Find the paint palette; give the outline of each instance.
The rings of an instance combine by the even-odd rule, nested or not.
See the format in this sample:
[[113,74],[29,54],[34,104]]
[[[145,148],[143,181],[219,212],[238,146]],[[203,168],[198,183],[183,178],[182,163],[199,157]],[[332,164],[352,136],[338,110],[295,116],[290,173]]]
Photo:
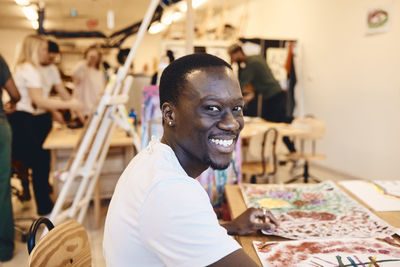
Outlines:
[[310,240],[275,242],[265,242],[253,241],[253,244],[263,266],[312,266],[316,267],[329,266],[378,266],[391,267],[400,266],[400,244],[390,237],[380,239],[360,239],[352,238],[340,239]]
[[273,231],[263,233],[269,235],[276,235],[291,239],[329,238],[348,237],[366,238],[373,237],[385,237],[393,235],[396,232],[394,228],[371,212],[349,196],[332,182],[328,181],[322,183],[310,185],[276,185],[254,184],[241,184],[240,187],[247,207],[264,207],[270,209],[271,211],[280,222],[279,227]]

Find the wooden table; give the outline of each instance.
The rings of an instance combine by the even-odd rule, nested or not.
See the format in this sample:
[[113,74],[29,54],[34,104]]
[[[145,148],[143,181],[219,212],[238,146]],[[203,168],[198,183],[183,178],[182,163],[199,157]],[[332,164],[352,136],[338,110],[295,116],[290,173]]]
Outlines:
[[[52,128],[43,145],[43,149],[73,149],[78,142],[83,129],[84,128],[74,129],[70,129],[63,125],[59,127],[54,127]],[[127,146],[132,146],[133,142],[131,137],[127,136],[126,132],[116,127],[110,142],[110,147]]]
[[[245,236],[237,236],[236,239],[241,245],[246,253],[257,263],[261,266],[261,263],[257,255],[252,242],[253,240],[264,241],[284,241],[288,239],[272,236],[268,236],[258,232],[251,235]],[[229,207],[232,218],[236,218],[238,216],[247,209],[241,193],[241,191],[238,185],[225,185],[225,192]],[[369,208],[375,214],[390,224],[395,227],[400,228],[400,211],[394,212],[376,212]],[[366,206],[365,204],[352,194],[343,187],[339,185],[337,185],[352,197],[357,200],[362,204]]]
[[281,136],[285,136],[294,137],[308,134],[308,131],[303,129],[297,128],[290,124],[286,123],[280,123],[267,121],[259,117],[245,117],[245,122],[244,127],[240,134],[243,139],[248,139],[252,137],[263,133],[267,130],[271,128],[276,128]]
[[[134,155],[134,151],[132,138],[128,136],[125,131],[116,127],[112,136],[109,150],[102,169],[94,194],[94,209],[96,225],[98,225],[98,220],[100,212],[100,199],[111,198],[116,184],[121,174]],[[71,154],[78,142],[82,133],[83,129],[70,129],[65,126],[53,127],[46,139],[42,148],[51,150],[51,172],[62,170],[66,168]],[[53,179],[54,196],[57,197],[61,190],[63,183],[57,179]],[[66,198],[67,201],[72,201],[78,187],[78,183],[75,182]]]

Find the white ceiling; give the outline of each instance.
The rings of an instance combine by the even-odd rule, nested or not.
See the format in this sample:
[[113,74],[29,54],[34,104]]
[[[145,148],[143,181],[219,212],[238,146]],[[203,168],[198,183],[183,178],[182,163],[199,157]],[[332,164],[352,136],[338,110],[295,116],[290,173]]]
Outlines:
[[[149,4],[150,0],[43,0],[45,7],[45,18],[44,29],[50,30],[86,31],[90,30],[86,23],[90,20],[98,20],[98,25],[92,30],[97,30],[107,34],[123,28],[141,20]],[[25,17],[20,7],[12,0],[0,0],[0,28],[19,28],[28,29],[33,27]],[[113,10],[115,15],[115,27],[111,30],[107,29],[107,10]],[[76,18],[70,15],[72,8],[78,12]]]
[[[124,28],[142,20],[151,0],[42,0],[45,6],[45,19],[44,28],[47,30],[87,31],[92,30],[100,31],[107,35],[116,31]],[[16,4],[14,0],[0,0],[0,28],[15,29],[32,29],[31,25],[24,15],[20,7]],[[205,9],[207,6],[212,4],[216,9],[220,9],[223,3],[228,9],[242,1],[239,0],[208,0],[204,5],[200,7],[198,13]],[[107,10],[114,10],[115,26],[112,30],[107,28]],[[86,23],[90,20],[97,20],[98,24],[95,28],[89,29]],[[77,16],[73,17],[70,13],[73,8],[77,11]]]

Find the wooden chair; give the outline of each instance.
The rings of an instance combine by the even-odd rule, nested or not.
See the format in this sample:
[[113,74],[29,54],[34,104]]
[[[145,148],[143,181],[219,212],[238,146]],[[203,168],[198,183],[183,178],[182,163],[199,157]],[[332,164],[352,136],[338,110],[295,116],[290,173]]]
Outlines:
[[310,179],[316,182],[320,182],[317,178],[310,174],[309,167],[309,162],[316,160],[322,160],[326,158],[326,154],[320,154],[316,153],[316,141],[324,138],[326,126],[324,121],[317,119],[313,117],[309,116],[304,118],[296,118],[292,123],[294,127],[306,130],[307,134],[297,136],[295,141],[300,143],[300,151],[293,153],[287,154],[287,159],[296,162],[300,160],[304,160],[303,173],[294,177],[285,183],[290,183],[295,182],[302,177],[304,183],[308,183]]
[[[29,262],[29,267],[48,266],[69,266],[84,267],[91,266],[91,251],[87,233],[84,227],[79,222],[72,220],[63,223],[55,227],[53,225],[47,218],[41,217],[33,223],[30,230],[30,234],[28,242]],[[45,224],[50,231],[40,239],[37,245],[35,245],[36,233],[41,224]]]
[[249,140],[249,143],[247,151],[249,153],[257,151],[261,157],[257,157],[254,159],[246,159],[246,157],[243,158],[244,160],[242,164],[242,174],[245,178],[250,175],[251,179],[251,183],[256,183],[258,178],[262,180],[267,179],[269,183],[270,178],[275,179],[275,175],[277,168],[276,143],[278,135],[278,131],[274,128],[270,128],[264,132],[262,136],[256,136]]

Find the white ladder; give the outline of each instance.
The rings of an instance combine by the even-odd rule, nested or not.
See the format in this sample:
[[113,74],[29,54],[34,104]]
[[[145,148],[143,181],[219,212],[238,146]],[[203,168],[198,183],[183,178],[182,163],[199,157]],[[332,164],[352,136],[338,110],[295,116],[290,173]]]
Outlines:
[[[159,3],[159,0],[152,0],[148,8],[138,32],[137,38],[132,46],[124,65],[118,71],[116,77],[109,82],[102,96],[94,113],[91,117],[73,154],[72,154],[66,171],[62,173],[60,179],[65,181],[49,218],[55,225],[69,218],[76,218],[78,222],[82,223],[87,211],[88,205],[91,199],[110,145],[112,134],[116,125],[117,124],[129,133],[133,140],[133,144],[138,152],[140,149],[140,139],[137,133],[133,129],[132,125],[129,123],[123,103],[128,100],[128,92],[134,79],[130,76],[125,78],[128,70],[132,62],[136,51],[151,21],[153,15]],[[67,196],[74,181],[79,183],[78,189],[75,194],[73,202],[68,208],[64,208]]]

